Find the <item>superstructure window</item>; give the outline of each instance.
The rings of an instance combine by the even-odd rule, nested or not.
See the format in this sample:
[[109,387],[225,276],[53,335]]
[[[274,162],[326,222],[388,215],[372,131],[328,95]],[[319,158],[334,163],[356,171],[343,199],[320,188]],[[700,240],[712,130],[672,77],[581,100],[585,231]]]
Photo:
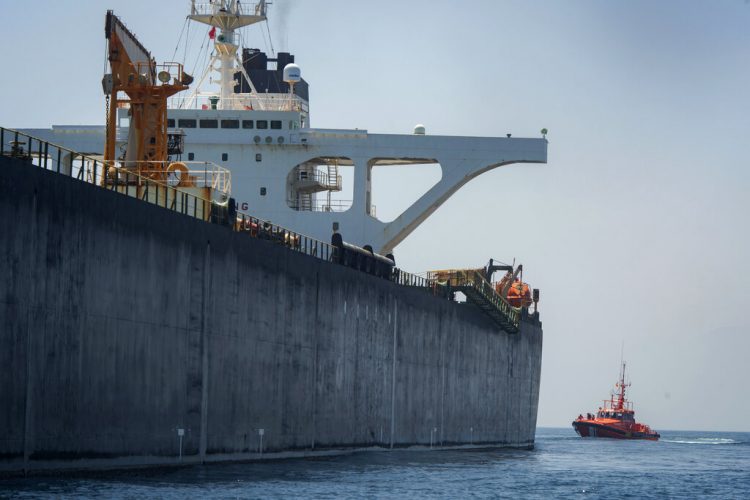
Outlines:
[[279,120],[273,120],[270,122],[271,128],[272,129],[277,129],[275,130],[282,129],[282,122]]
[[261,153],[257,153],[255,156],[256,163],[257,162],[261,162],[262,160],[262,155]]
[[174,128],[175,126],[175,119],[168,119],[167,122],[167,127],[170,128]]
[[228,159],[228,153],[222,153],[222,161],[227,161]]
[[254,121],[252,120],[243,120],[242,123],[242,128],[245,129],[253,129],[254,127]]
[[200,120],[200,128],[218,128],[218,120],[214,119],[204,119]]
[[260,190],[260,194],[261,196],[265,196],[267,194],[267,190],[266,187],[261,187]]
[[268,121],[266,120],[257,120],[256,125],[258,129],[268,129]]
[[231,119],[223,119],[225,120],[221,120],[221,128],[226,129],[238,129],[239,127],[239,120]]
[[197,123],[195,119],[179,119],[178,122],[178,126],[181,128],[196,128],[197,124]]
[[190,152],[189,154],[188,152],[188,161],[193,161],[195,157],[194,153]]

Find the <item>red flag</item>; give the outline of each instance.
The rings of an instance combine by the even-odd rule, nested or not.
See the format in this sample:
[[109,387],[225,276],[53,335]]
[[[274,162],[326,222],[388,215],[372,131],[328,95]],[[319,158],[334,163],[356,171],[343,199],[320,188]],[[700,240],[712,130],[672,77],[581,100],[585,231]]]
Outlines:
[[208,35],[211,40],[215,39],[216,29],[215,25],[214,27],[212,27],[208,34]]

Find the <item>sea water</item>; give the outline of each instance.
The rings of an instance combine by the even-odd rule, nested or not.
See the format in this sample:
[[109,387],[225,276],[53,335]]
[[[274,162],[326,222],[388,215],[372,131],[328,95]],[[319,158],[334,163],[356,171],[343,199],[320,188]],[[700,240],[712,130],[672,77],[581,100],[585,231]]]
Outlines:
[[663,431],[661,441],[627,441],[578,437],[573,430],[539,428],[534,450],[422,451],[370,452],[325,458],[284,460],[261,463],[224,464],[67,478],[37,477],[25,479],[0,480],[0,496],[19,498],[55,497],[144,498],[412,498],[699,498],[750,499],[750,433]]

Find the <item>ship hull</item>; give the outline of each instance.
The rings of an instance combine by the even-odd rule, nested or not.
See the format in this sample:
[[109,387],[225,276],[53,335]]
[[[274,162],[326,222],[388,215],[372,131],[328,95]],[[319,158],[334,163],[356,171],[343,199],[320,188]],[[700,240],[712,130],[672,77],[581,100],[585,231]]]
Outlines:
[[596,437],[601,438],[624,439],[658,440],[660,436],[658,433],[650,433],[635,432],[609,425],[586,421],[574,421],[572,424],[576,432],[582,437]]
[[10,159],[0,158],[0,339],[0,468],[0,474],[45,470],[133,467],[340,453],[365,449],[472,447],[534,447],[543,331],[537,317],[524,317],[517,335],[503,332],[473,305],[452,302],[415,287],[406,287],[241,234]]

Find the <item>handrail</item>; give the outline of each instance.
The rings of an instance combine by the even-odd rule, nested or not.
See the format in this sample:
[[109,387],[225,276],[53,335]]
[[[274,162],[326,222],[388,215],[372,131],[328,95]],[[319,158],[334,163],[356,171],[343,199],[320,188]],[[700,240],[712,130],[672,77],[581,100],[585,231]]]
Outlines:
[[330,189],[328,190],[340,191],[342,188],[342,175],[330,175],[326,172],[316,169],[305,170],[301,169],[296,174],[296,180],[300,182],[311,182],[320,184]]
[[[287,203],[289,207],[295,210],[300,211],[325,212],[344,212],[350,209],[353,204],[353,200],[344,200],[338,199],[329,201],[325,199],[316,199],[307,201],[288,200]],[[373,215],[372,210],[371,211],[371,215]]]
[[37,167],[71,177],[98,187],[136,198],[197,218],[216,221],[221,214],[218,206],[221,201],[211,200],[181,190],[169,184],[169,178],[153,170],[141,169],[137,164],[135,168],[121,168],[119,161],[108,161],[74,151],[63,146],[39,139],[19,131],[0,127],[0,154],[19,159]]
[[[229,109],[236,111],[286,111],[307,112],[309,107],[306,101],[295,94],[260,94],[244,93],[235,95],[235,97],[226,97],[221,101],[225,104],[224,110]],[[168,98],[168,105],[169,109],[216,110],[211,99],[218,96],[214,93],[203,93],[186,97],[182,96],[176,96]]]

